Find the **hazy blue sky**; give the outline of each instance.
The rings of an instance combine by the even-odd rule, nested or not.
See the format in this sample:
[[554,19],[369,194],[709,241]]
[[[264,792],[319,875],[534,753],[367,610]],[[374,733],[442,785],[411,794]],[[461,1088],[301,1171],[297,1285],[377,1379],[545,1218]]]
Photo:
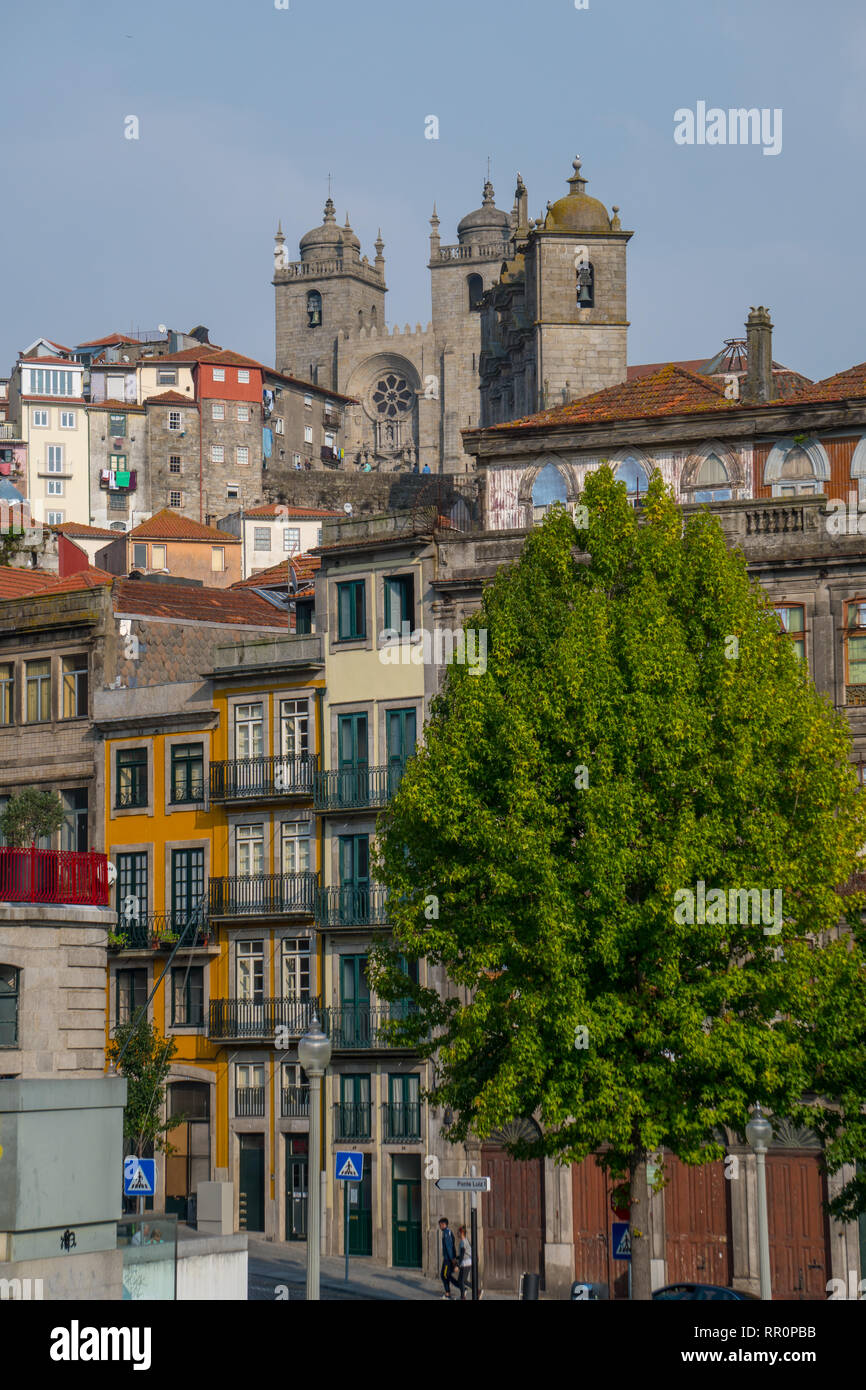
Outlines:
[[[320,222],[330,170],[340,222],[347,210],[368,256],[379,225],[384,236],[390,323],[429,319],[428,218],[437,200],[443,242],[455,241],[458,218],[479,204],[488,154],[499,206],[511,209],[517,169],[527,183],[532,217],[565,192],[575,152],[582,156],[591,194],[621,207],[623,226],[636,231],[629,250],[630,362],[709,356],[726,337],[739,336],[750,304],[771,306],[777,359],[816,378],[866,359],[859,322],[864,306],[864,89],[866,85],[866,10],[860,0],[589,0],[589,10],[575,10],[574,0],[365,0],[291,0],[288,11],[266,0],[34,0],[4,8],[0,100],[0,266],[0,373],[9,373],[16,351],[41,334],[69,344],[126,328],[207,324],[215,342],[273,361],[273,232],[280,217],[294,259],[299,236]],[[783,151],[773,158],[756,146],[680,146],[674,143],[674,111],[697,104],[783,109]],[[140,120],[140,140],[124,139],[124,117]],[[440,140],[425,140],[424,119],[439,117]]]

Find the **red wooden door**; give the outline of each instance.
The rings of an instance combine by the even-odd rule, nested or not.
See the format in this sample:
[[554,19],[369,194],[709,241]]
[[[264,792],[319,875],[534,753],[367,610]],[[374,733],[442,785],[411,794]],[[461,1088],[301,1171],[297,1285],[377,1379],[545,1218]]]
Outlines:
[[767,1154],[768,1216],[772,1289],[774,1298],[792,1300],[826,1299],[826,1285],[829,1278],[829,1230],[827,1217],[822,1205],[825,1198],[825,1183],[816,1153],[797,1153],[778,1151]]
[[665,1154],[665,1209],[667,1282],[692,1281],[731,1287],[731,1248],[729,1182],[725,1179],[723,1162],[713,1162],[697,1166],[686,1165],[670,1155]]
[[607,1283],[610,1299],[628,1297],[628,1262],[612,1260],[610,1245],[613,1221],[617,1219],[610,1206],[611,1185],[610,1178],[596,1162],[593,1156],[572,1167],[573,1225],[575,1256],[575,1279],[581,1282]]
[[482,1149],[482,1173],[492,1179],[490,1192],[482,1197],[484,1232],[484,1261],[482,1283],[492,1288],[516,1290],[522,1272],[543,1274],[544,1208],[542,1160],[519,1161],[510,1157],[504,1149],[494,1145],[484,1145]]

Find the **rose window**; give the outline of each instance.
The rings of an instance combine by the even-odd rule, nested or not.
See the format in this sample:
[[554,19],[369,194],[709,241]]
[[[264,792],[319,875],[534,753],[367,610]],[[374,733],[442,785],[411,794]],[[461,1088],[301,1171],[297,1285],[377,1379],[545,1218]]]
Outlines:
[[415,394],[405,379],[394,374],[389,374],[378,381],[372,396],[373,405],[380,419],[390,419],[407,414],[413,407]]

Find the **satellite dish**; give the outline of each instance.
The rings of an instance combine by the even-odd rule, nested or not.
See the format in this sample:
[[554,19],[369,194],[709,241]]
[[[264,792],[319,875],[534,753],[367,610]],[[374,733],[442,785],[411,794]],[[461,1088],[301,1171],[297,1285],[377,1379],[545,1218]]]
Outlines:
[[163,334],[167,332],[167,325],[160,323],[158,326],[158,331]]
[[346,502],[343,507],[344,511],[347,515],[352,515],[353,508],[351,502]]

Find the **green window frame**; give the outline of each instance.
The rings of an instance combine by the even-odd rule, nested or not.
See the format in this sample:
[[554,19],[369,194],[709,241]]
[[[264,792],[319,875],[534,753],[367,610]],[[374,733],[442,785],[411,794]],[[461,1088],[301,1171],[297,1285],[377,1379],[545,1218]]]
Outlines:
[[12,966],[0,964],[0,1048],[17,1048],[19,1044],[19,1021],[20,969]]
[[148,753],[147,748],[137,748],[118,749],[116,753],[116,809],[147,806],[148,800]]
[[126,414],[109,412],[109,436],[120,438],[126,436],[127,420]]
[[295,607],[295,616],[296,620],[295,631],[297,635],[311,634],[313,630],[312,625],[314,602],[310,600],[297,600]]
[[131,1022],[147,1001],[147,968],[126,968],[117,970],[115,978],[116,992],[116,1024],[120,1025]]
[[[128,916],[132,920],[143,924],[147,920],[149,895],[148,882],[148,854],[143,851],[116,854],[117,880],[117,909],[119,917]],[[134,899],[135,911],[128,914],[123,910],[128,899]]]
[[171,804],[198,802],[204,799],[204,749],[203,742],[173,745],[171,749]]
[[203,966],[182,967],[172,967],[171,994],[171,1020],[173,1026],[203,1027],[204,1022],[204,997]]
[[205,852],[203,846],[189,849],[173,850],[171,856],[172,920],[175,930],[182,930],[187,923],[191,913],[203,896],[205,883],[204,875],[205,861]]
[[400,631],[404,622],[408,623],[410,628],[414,627],[414,576],[410,574],[385,577],[384,582],[384,628]]
[[338,641],[362,640],[366,638],[366,584],[363,579],[337,583],[338,633]]

